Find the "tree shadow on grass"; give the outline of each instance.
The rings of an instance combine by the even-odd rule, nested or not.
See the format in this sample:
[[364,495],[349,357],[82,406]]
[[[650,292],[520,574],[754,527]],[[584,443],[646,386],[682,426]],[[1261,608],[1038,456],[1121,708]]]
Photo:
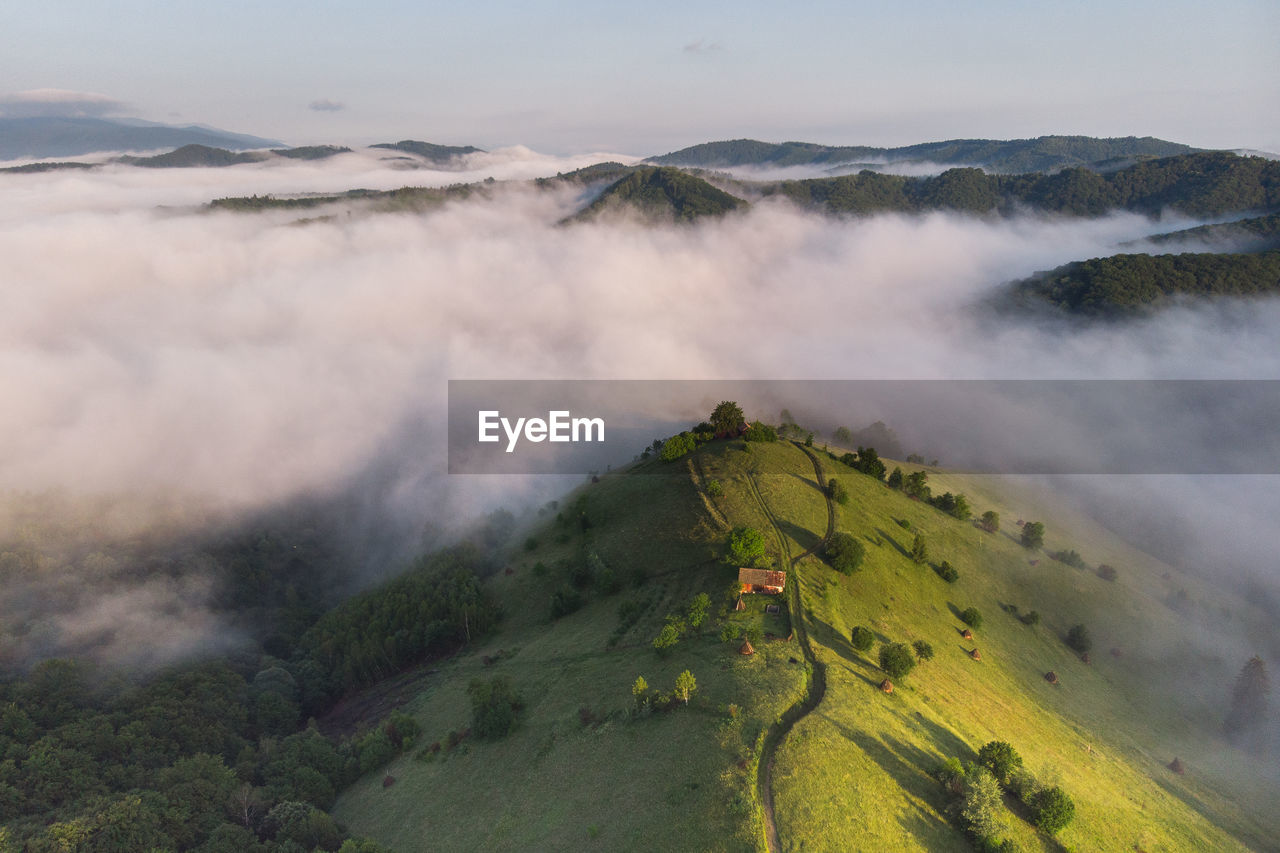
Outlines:
[[946,804],[946,797],[938,783],[927,775],[930,769],[946,758],[943,754],[932,754],[913,744],[907,744],[892,737],[881,740],[868,732],[852,728],[832,719],[833,724],[843,737],[853,743],[899,785],[911,798],[931,804],[938,813],[930,813],[914,802],[898,818],[905,836],[914,838],[930,849],[966,849],[968,845],[963,834],[940,816]]
[[805,528],[786,520],[778,520],[778,527],[801,547],[802,552],[807,552],[816,548],[821,542],[821,536]]
[[907,549],[902,546],[899,542],[881,528],[877,527],[876,530],[877,535],[884,541],[888,543],[904,557],[910,559],[910,554]]
[[1273,849],[1275,842],[1274,837],[1268,835],[1253,821],[1249,831],[1235,823],[1235,832],[1226,829],[1227,822],[1226,816],[1216,811],[1181,786],[1173,784],[1171,780],[1159,777],[1159,773],[1173,773],[1164,766],[1151,775],[1152,780],[1162,789],[1185,804],[1188,808],[1204,816],[1209,822],[1251,849]]
[[[847,670],[855,676],[870,685],[877,686],[884,677],[883,672],[853,648],[850,639],[834,629],[831,624],[823,620],[811,619],[809,626],[810,638],[812,642],[832,650],[848,663]],[[884,643],[884,637],[877,633],[877,637]]]
[[814,478],[808,477],[793,472],[788,475],[813,488],[825,496],[825,492],[822,486],[816,482]]

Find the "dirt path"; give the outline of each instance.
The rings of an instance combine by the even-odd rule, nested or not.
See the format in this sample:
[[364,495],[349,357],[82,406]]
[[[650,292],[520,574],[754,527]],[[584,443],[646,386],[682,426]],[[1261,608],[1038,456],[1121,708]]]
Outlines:
[[814,467],[816,480],[823,493],[827,509],[827,529],[821,540],[811,548],[793,558],[786,536],[753,477],[747,477],[754,495],[774,529],[784,560],[791,573],[786,589],[791,622],[809,670],[810,678],[806,694],[794,705],[787,709],[765,736],[757,772],[757,789],[764,815],[767,847],[770,853],[780,853],[782,847],[776,824],[772,788],[772,776],[774,760],[778,748],[796,723],[816,708],[825,696],[825,666],[816,659],[809,642],[802,615],[797,568],[799,561],[825,547],[834,533],[834,505],[825,488],[825,480],[819,460],[813,452],[798,442],[791,442],[808,456]]

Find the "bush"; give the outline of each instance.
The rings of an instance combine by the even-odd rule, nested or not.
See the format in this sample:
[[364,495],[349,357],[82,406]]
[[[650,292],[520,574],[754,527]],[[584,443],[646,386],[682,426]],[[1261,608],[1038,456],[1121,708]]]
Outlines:
[[1010,771],[1006,784],[1008,791],[1024,803],[1028,802],[1040,789],[1040,785],[1030,771],[1021,766],[1017,766]]
[[1042,547],[1045,530],[1045,525],[1041,522],[1027,522],[1023,527],[1020,539],[1021,544],[1026,548],[1034,550]]
[[1114,567],[1108,564],[1100,564],[1097,569],[1097,574],[1101,579],[1112,582],[1116,581],[1118,577],[1118,572]]
[[841,505],[847,504],[849,499],[849,495],[845,486],[833,477],[829,482],[827,492],[830,498]]
[[1054,835],[1069,824],[1074,818],[1074,804],[1070,797],[1059,787],[1049,787],[1035,793],[1028,804],[1031,809],[1033,822],[1042,831],[1050,835]]
[[696,441],[690,433],[682,433],[666,440],[663,444],[659,455],[664,462],[671,462],[676,460],[696,449]]
[[574,612],[582,606],[583,602],[582,594],[571,588],[565,587],[553,592],[551,602],[551,619],[557,619]]
[[1066,639],[1066,644],[1071,648],[1081,654],[1088,653],[1092,647],[1092,640],[1086,626],[1082,624],[1078,624],[1071,627],[1068,632]]
[[1006,785],[1013,770],[1023,765],[1023,759],[1009,743],[1000,741],[990,741],[979,750],[978,757],[979,763],[988,769],[1001,785]]
[[996,533],[1000,528],[1000,517],[998,512],[990,510],[983,513],[980,524],[983,529],[990,533]]
[[725,622],[722,626],[720,633],[720,640],[723,642],[734,642],[740,635],[740,628],[736,625],[730,622]]
[[918,660],[923,662],[930,660],[934,657],[935,652],[931,644],[923,640],[917,640],[912,645]]
[[863,652],[869,651],[873,646],[875,642],[875,636],[873,632],[864,626],[858,626],[852,629],[851,638],[851,644],[856,651]]
[[539,544],[537,539],[530,535],[525,541],[524,546],[525,550],[531,552],[537,549]]
[[1053,559],[1078,569],[1086,569],[1087,565],[1081,555],[1076,550],[1061,550],[1050,555]]
[[913,652],[908,646],[902,643],[892,643],[882,646],[879,655],[879,667],[894,680],[900,680],[906,677],[914,667],[916,662]]
[[475,678],[469,685],[467,691],[472,703],[472,733],[480,739],[497,739],[505,736],[514,728],[518,713],[522,706],[521,699],[506,676],[498,676],[490,681]]
[[957,581],[959,576],[957,571],[949,562],[944,560],[936,569],[937,574],[945,581],[949,583],[953,583]]
[[982,614],[974,607],[970,607],[959,613],[959,618],[966,624],[975,630],[980,629],[983,622]]
[[853,535],[846,532],[839,532],[833,535],[825,550],[826,555],[834,568],[844,574],[849,575],[859,570],[865,557],[865,548]]
[[913,561],[919,564],[925,564],[928,560],[928,551],[927,544],[924,538],[920,533],[915,535],[910,552],[910,556]]
[[1041,620],[1041,617],[1037,610],[1031,610],[1020,618],[1023,623],[1030,626],[1034,626],[1039,624]]
[[765,555],[765,538],[760,531],[750,527],[738,527],[731,532],[728,543],[727,562],[738,567],[754,567]]
[[720,481],[714,479],[707,482],[705,489],[707,495],[713,498],[717,498],[723,495],[724,490]]
[[778,438],[775,428],[758,421],[754,421],[749,426],[743,436],[745,441],[770,442],[776,442]]
[[653,641],[653,648],[661,655],[666,655],[678,644],[680,637],[680,631],[676,624],[670,621],[664,625],[657,637]]

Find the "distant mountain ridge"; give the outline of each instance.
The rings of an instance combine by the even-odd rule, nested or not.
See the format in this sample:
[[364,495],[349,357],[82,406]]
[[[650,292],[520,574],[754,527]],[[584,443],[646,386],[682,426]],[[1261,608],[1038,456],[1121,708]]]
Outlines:
[[979,166],[992,171],[1014,173],[1043,171],[1137,158],[1165,157],[1195,152],[1200,149],[1151,137],[1098,138],[1083,136],[1044,136],[1031,139],[1000,140],[978,139],[939,141],[894,148],[863,146],[833,146],[802,142],[771,143],[745,139],[704,143],[648,159],[653,164],[721,168],[740,166],[780,167],[868,162],[929,162],[947,165]]
[[454,146],[442,145],[416,140],[402,140],[395,143],[380,143],[369,146],[371,148],[393,150],[416,155],[435,163],[444,163],[457,157],[475,153],[485,153],[482,149],[471,146]]
[[67,157],[108,151],[140,151],[179,147],[194,144],[238,151],[282,146],[281,141],[234,133],[196,125],[175,126],[120,119],[49,117],[0,118],[0,159]]

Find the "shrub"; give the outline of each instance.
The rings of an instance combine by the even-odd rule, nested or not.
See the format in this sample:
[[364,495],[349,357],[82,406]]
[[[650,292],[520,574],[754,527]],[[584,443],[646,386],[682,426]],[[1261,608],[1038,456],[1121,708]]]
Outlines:
[[682,457],[696,448],[696,442],[692,435],[686,432],[667,439],[663,444],[659,455],[664,462],[672,462]]
[[714,479],[707,482],[705,489],[707,495],[713,498],[717,498],[723,495],[724,491],[722,484],[717,480]]
[[835,569],[846,575],[852,574],[859,570],[865,557],[865,548],[853,535],[846,532],[839,532],[833,535],[825,550],[826,555]]
[[988,769],[992,774],[1002,785],[1006,785],[1013,770],[1018,767],[1022,766],[1023,760],[1017,752],[1009,743],[1000,741],[990,741],[979,750],[978,757],[979,763]]
[[514,728],[522,702],[507,676],[498,676],[490,681],[475,679],[469,685],[467,691],[472,703],[472,724],[471,729],[475,736],[484,739],[497,739],[505,736]]
[[696,628],[700,627],[705,619],[710,606],[710,598],[708,594],[704,592],[696,595],[691,599],[687,612],[687,617],[688,623],[691,627]]
[[720,633],[720,640],[723,642],[734,642],[740,635],[740,628],[736,625],[726,621],[722,626]]
[[891,488],[901,490],[904,483],[904,475],[902,471],[899,467],[895,467],[887,479],[887,485]]
[[996,533],[1000,528],[1000,518],[999,513],[992,510],[985,511],[981,518],[980,526],[989,533]]
[[1038,522],[1027,522],[1023,527],[1020,539],[1021,544],[1026,548],[1034,550],[1042,547],[1045,530],[1044,523]]
[[530,535],[525,541],[524,546],[525,550],[531,552],[537,549],[539,544],[537,539]]
[[849,497],[846,487],[836,479],[832,478],[829,482],[827,492],[831,499],[842,505],[847,504]]
[[918,660],[922,661],[927,661],[933,658],[935,653],[931,644],[923,640],[917,640],[912,645]]
[[899,526],[907,530],[911,530],[911,524],[909,520],[905,519],[900,519],[896,521]]
[[983,622],[982,614],[974,607],[970,607],[959,613],[959,618],[966,624],[975,630],[980,629]]
[[882,646],[879,655],[879,667],[894,680],[900,680],[906,677],[914,667],[916,662],[913,652],[908,646],[902,643],[890,643]]
[[867,652],[872,648],[875,642],[875,635],[871,630],[863,626],[858,626],[852,629],[851,639],[851,643],[854,649],[860,652]]
[[949,583],[953,583],[957,581],[959,576],[957,571],[949,562],[944,560],[936,569],[937,574],[945,581]]
[[1034,626],[1040,623],[1041,617],[1038,611],[1032,610],[1025,614],[1020,618],[1023,623],[1030,626]]
[[574,612],[582,606],[583,598],[579,592],[571,588],[566,587],[553,592],[551,602],[551,619],[557,619]]
[[1068,632],[1066,639],[1066,644],[1071,648],[1083,655],[1092,649],[1092,640],[1086,626],[1082,624],[1078,624],[1071,627]]
[[1053,559],[1078,569],[1086,569],[1087,565],[1081,555],[1073,549],[1057,551],[1050,555]]
[[1118,574],[1117,570],[1112,566],[1108,564],[1100,564],[1097,569],[1097,573],[1100,578],[1104,580],[1113,582],[1117,580]]
[[759,530],[749,527],[738,527],[731,532],[728,542],[727,561],[731,564],[740,567],[753,567],[765,556],[765,538]]
[[913,541],[910,552],[910,556],[913,561],[919,564],[923,564],[927,562],[928,558],[928,551],[927,544],[924,538],[921,534],[916,534]]
[[680,637],[680,631],[676,624],[669,621],[663,627],[658,635],[653,641],[653,648],[661,655],[666,655],[678,644]]
[[1056,834],[1073,820],[1075,811],[1074,804],[1070,797],[1059,787],[1049,787],[1035,793],[1028,804],[1031,809],[1033,822],[1042,831],[1050,835]]
[[777,433],[774,427],[764,424],[758,420],[751,423],[743,436],[745,441],[769,442],[776,442],[778,439]]

